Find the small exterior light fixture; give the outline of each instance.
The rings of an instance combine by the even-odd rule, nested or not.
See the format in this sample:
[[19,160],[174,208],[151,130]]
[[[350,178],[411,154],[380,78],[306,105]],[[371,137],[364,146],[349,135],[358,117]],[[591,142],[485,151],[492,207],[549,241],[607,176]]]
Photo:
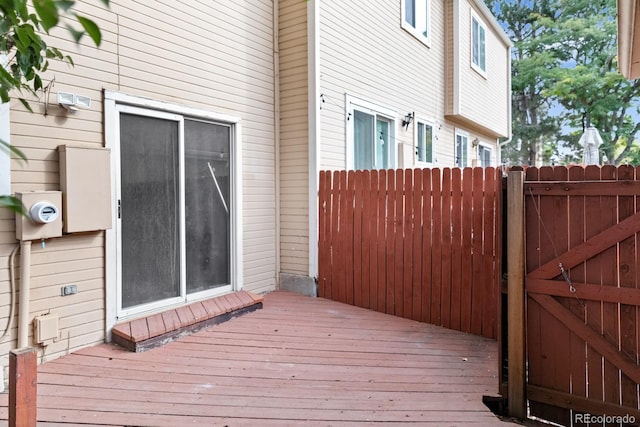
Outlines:
[[405,129],[406,130],[408,130],[409,125],[411,124],[414,118],[414,113],[412,112],[410,112],[403,118],[402,125]]
[[473,147],[477,147],[478,146],[480,141],[477,137],[473,139],[472,144]]
[[79,107],[90,108],[91,102],[91,98],[89,97],[66,92],[58,92],[56,98],[59,105],[65,109],[73,113],[77,112]]

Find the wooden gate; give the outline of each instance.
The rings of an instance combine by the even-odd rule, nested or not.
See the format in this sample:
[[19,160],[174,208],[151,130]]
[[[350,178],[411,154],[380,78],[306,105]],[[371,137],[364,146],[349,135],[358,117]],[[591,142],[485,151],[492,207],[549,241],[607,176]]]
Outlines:
[[526,390],[531,415],[566,425],[582,425],[588,415],[608,415],[610,421],[619,421],[625,415],[635,418],[635,424],[640,422],[639,398],[640,366],[640,170],[632,167],[591,166],[585,167],[526,168],[524,186],[526,237],[526,339],[528,370]]

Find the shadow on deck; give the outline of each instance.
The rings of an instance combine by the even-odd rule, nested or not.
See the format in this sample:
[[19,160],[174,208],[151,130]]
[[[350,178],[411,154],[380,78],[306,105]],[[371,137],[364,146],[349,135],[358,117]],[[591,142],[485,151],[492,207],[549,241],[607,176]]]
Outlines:
[[[282,292],[275,292],[265,296],[263,309],[143,353],[132,353],[114,345],[106,344],[87,348],[38,367],[38,425],[49,426],[85,425],[122,426],[180,426],[361,425],[383,422],[387,425],[427,424],[440,425],[505,425],[483,405],[482,395],[497,393],[497,343],[491,340],[362,309],[340,303]],[[0,420],[7,420],[7,397],[0,394]]]

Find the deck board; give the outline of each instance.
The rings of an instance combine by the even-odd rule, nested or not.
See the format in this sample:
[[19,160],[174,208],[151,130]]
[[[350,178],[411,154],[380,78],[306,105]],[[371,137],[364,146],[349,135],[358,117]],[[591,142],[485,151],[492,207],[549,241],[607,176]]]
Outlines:
[[[133,353],[111,344],[90,347],[39,366],[38,379],[38,425],[54,427],[132,425],[140,426],[215,425],[242,426],[249,425],[272,426],[292,425],[325,426],[367,425],[383,421],[386,426],[417,425],[509,425],[496,418],[482,403],[482,395],[497,393],[497,345],[495,341],[322,299],[316,299],[283,292],[275,292],[265,296],[263,309],[181,338],[162,347],[141,353]],[[0,421],[7,418],[7,397],[0,394]]]

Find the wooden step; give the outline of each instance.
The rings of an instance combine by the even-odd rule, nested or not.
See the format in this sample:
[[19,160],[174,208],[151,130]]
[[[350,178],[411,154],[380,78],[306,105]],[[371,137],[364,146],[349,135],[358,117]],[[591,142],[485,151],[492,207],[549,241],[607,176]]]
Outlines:
[[194,303],[118,324],[112,330],[112,338],[113,342],[131,351],[138,352],[161,346],[178,338],[226,321],[246,313],[261,309],[263,304],[263,297],[246,291],[239,291]]

